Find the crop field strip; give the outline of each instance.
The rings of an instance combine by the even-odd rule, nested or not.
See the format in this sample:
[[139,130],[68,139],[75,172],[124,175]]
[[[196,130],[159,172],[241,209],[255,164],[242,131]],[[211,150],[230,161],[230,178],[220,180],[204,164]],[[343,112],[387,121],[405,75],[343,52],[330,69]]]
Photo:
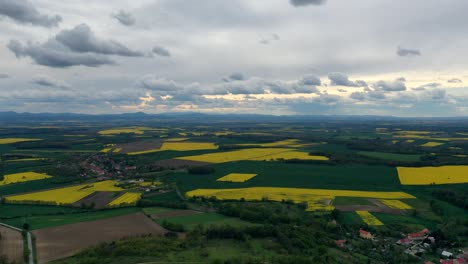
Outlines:
[[38,141],[43,139],[26,138],[0,138],[0,145],[3,144],[11,144],[21,142]]
[[373,215],[367,211],[356,211],[356,212],[361,218],[364,222],[370,226],[381,226],[385,224],[382,222]]
[[105,181],[87,184],[75,185],[75,186],[59,188],[50,190],[30,193],[18,195],[14,195],[5,197],[5,202],[8,203],[20,204],[23,203],[25,204],[30,203],[50,204],[55,205],[70,205],[92,194],[97,191],[110,191],[108,192],[122,191],[123,189],[115,186],[116,181],[109,180]]
[[468,183],[468,166],[442,166],[438,167],[397,167],[398,174],[400,181],[402,185],[420,185],[443,184],[455,184]]
[[415,197],[409,194],[402,192],[382,192],[362,191],[340,190],[314,189],[290,188],[258,187],[253,187],[249,188],[229,189],[199,189],[187,192],[186,195],[189,197],[203,197],[207,198],[214,197],[220,200],[239,200],[244,199],[248,201],[257,201],[265,199],[272,201],[292,201],[296,203],[300,203],[307,202],[309,207],[306,209],[310,211],[319,210],[332,210],[334,207],[330,205],[330,201],[338,196],[347,197],[373,198],[380,199],[414,199]]
[[218,179],[217,180],[217,181],[226,182],[245,182],[251,179],[256,176],[258,175],[256,174],[237,173],[231,173]]
[[218,146],[212,143],[200,142],[164,142],[160,148],[156,149],[152,149],[132,152],[129,152],[126,154],[131,155],[138,155],[152,153],[156,152],[169,150],[176,151],[183,151],[204,150],[213,150],[218,149]]
[[414,209],[411,206],[399,200],[393,200],[383,199],[378,200],[390,208],[395,209],[404,209],[402,210]]
[[112,201],[107,205],[110,207],[112,207],[126,205],[136,205],[137,201],[141,199],[141,193],[131,192],[125,192],[125,193]]
[[4,185],[17,183],[31,181],[40,180],[45,179],[53,177],[52,176],[45,174],[33,172],[24,172],[20,173],[10,174],[4,175],[4,179],[0,182],[0,186]]
[[243,149],[239,150],[215,153],[204,154],[192,156],[180,157],[176,159],[204,162],[215,163],[221,163],[245,160],[255,160],[257,161],[281,159],[294,159],[315,160],[326,161],[330,158],[323,156],[316,156],[310,155],[305,152],[301,152],[294,149],[286,148],[251,148],[247,149]]

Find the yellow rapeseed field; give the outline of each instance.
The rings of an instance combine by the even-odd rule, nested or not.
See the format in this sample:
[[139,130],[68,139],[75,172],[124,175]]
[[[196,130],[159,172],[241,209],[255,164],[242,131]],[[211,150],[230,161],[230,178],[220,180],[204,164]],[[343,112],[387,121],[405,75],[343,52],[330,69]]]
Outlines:
[[319,160],[328,160],[328,158],[323,156],[311,156],[304,152],[300,152],[293,149],[283,148],[253,148],[249,149],[244,149],[232,151],[223,152],[206,154],[191,156],[182,157],[176,158],[178,159],[195,161],[215,163],[220,163],[236,161],[245,160],[264,160],[287,159],[296,159]]
[[24,172],[20,173],[10,174],[4,175],[4,179],[0,182],[0,186],[10,184],[22,182],[38,180],[49,178],[52,178],[49,175],[40,173],[32,172]]
[[283,147],[296,148],[300,148],[306,146],[306,144],[302,144],[298,143],[300,141],[296,139],[286,139],[288,140],[283,140],[270,143],[254,143],[250,144],[248,143],[242,144],[237,144],[240,146],[249,146],[268,147]]
[[217,180],[217,181],[230,182],[245,182],[256,176],[257,176],[257,174],[253,174],[237,173],[231,173],[218,179]]
[[290,200],[296,203],[300,203],[305,202],[309,204],[308,210],[314,210],[315,208],[322,207],[329,209],[333,209],[333,207],[321,202],[325,200],[331,200],[338,196],[347,197],[378,198],[376,199],[411,199],[416,197],[403,192],[378,192],[362,191],[340,190],[314,189],[292,188],[264,187],[252,187],[250,188],[226,189],[199,189],[187,192],[186,195],[189,197],[204,197],[208,198],[213,197],[220,200],[239,200],[243,198],[248,201],[262,200],[263,199],[274,201],[285,201]]
[[435,142],[427,142],[427,143],[420,145],[423,147],[436,147],[444,144],[445,143]]
[[175,151],[182,151],[203,150],[211,150],[216,149],[219,147],[213,143],[191,142],[164,142],[160,148],[158,149],[154,149],[142,151],[132,152],[126,153],[129,155],[137,155],[157,152],[162,151],[170,150]]
[[46,158],[22,158],[24,159],[19,159],[7,160],[7,162],[20,162],[35,161],[46,160]]
[[468,166],[443,166],[439,167],[397,167],[398,174],[400,181],[401,185],[420,185],[443,184],[447,184],[468,183]]
[[59,205],[69,205],[84,198],[89,195],[97,191],[108,191],[112,192],[117,191],[122,191],[123,189],[119,187],[116,187],[117,181],[110,180],[106,181],[84,184],[44,191],[35,192],[26,194],[8,196],[4,199],[8,203],[39,203]]
[[106,153],[107,153],[113,149],[111,148],[105,148],[103,149],[99,152]]
[[361,217],[364,222],[370,226],[380,226],[384,225],[383,223],[369,212],[367,211],[356,211],[357,214]]
[[166,139],[165,142],[179,142],[188,140],[188,138],[168,138],[170,139]]
[[25,138],[0,138],[0,144],[10,144],[20,142],[34,141],[43,140],[41,139]]
[[142,193],[127,192],[112,201],[107,205],[110,207],[115,207],[125,205],[135,205],[141,198]]
[[121,151],[123,149],[121,148],[116,148],[111,152],[116,153],[117,153]]
[[411,206],[399,200],[392,200],[384,199],[380,199],[381,202],[386,205],[390,208],[395,209],[405,209],[403,210],[409,209],[413,209]]

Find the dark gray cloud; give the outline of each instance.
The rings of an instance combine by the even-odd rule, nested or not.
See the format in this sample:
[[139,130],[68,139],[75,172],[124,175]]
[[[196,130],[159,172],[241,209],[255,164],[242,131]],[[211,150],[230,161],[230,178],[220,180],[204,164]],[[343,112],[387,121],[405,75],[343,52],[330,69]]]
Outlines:
[[111,65],[116,63],[106,56],[90,53],[76,53],[61,47],[57,49],[52,48],[53,44],[47,45],[46,44],[42,45],[30,43],[24,45],[17,40],[11,40],[7,46],[14,53],[17,58],[25,57],[29,57],[37,64],[50,67],[63,68],[81,65],[91,67],[96,67],[104,65]]
[[243,73],[239,72],[235,72],[231,74],[230,73],[229,78],[230,80],[234,80],[239,81],[244,80],[246,79]]
[[397,55],[402,57],[413,56],[420,56],[421,54],[420,50],[418,49],[413,49],[403,48],[399,46],[398,45],[396,53]]
[[0,79],[5,79],[11,77],[9,75],[4,73],[0,73]]
[[36,64],[52,67],[67,67],[81,65],[91,67],[95,67],[107,64],[113,64],[115,63],[106,56],[99,55],[88,53],[75,53],[65,50],[52,49],[41,45],[30,43],[30,42],[24,45],[17,40],[11,40],[8,45],[8,48],[14,53],[17,58],[26,57],[31,57]]
[[85,24],[81,24],[70,30],[63,30],[56,35],[55,39],[73,51],[82,53],[86,52],[90,52],[99,54],[112,55],[126,56],[133,57],[141,57],[146,55],[142,52],[130,50],[129,48],[118,42],[113,40],[102,40],[97,38],[89,26]]
[[446,98],[446,90],[444,89],[434,89],[429,92],[429,94],[432,100],[442,100]]
[[111,17],[116,19],[123,25],[127,26],[131,26],[135,24],[136,22],[136,20],[134,16],[130,13],[123,10],[121,10],[117,13],[115,13],[111,14]]
[[42,14],[27,0],[0,0],[0,16],[4,16],[9,18],[18,23],[23,24],[29,24],[38,26],[49,27],[53,27],[57,26],[63,19],[58,15],[50,16]]
[[301,76],[303,77],[299,80],[299,84],[302,85],[308,85],[319,86],[321,85],[321,81],[320,78],[314,75],[312,75],[308,74],[308,75]]
[[165,47],[159,46],[158,45],[153,47],[152,52],[160,56],[166,57],[170,57],[171,55],[168,49],[164,48]]
[[373,86],[376,92],[377,91],[393,92],[396,91],[404,91],[407,89],[405,83],[396,79],[398,80],[392,81],[380,81],[376,82]]
[[133,51],[117,41],[111,40],[102,40],[96,37],[87,24],[81,24],[70,30],[62,30],[53,38],[42,44],[29,42],[24,45],[17,40],[11,40],[7,47],[15,54],[17,58],[24,57],[31,57],[36,64],[52,67],[62,68],[81,65],[91,67],[99,67],[97,66],[116,64],[106,55],[114,55],[130,57],[141,57],[146,56],[143,52]]
[[366,82],[362,80],[351,81],[347,75],[342,73],[336,72],[328,74],[328,77],[331,82],[331,85],[337,86],[356,87],[366,87],[368,86]]
[[71,87],[69,84],[63,81],[55,79],[51,77],[43,75],[42,75],[34,78],[31,82],[31,83],[43,86],[59,88],[64,89],[70,89]]
[[267,45],[274,41],[276,41],[280,40],[280,38],[278,34],[274,33],[273,34],[266,36],[261,36],[260,39],[259,43],[262,44]]
[[326,3],[326,0],[290,0],[290,4],[296,7],[298,7],[310,5],[321,5]]
[[446,81],[449,83],[462,83],[463,81],[461,79],[455,78],[453,78]]

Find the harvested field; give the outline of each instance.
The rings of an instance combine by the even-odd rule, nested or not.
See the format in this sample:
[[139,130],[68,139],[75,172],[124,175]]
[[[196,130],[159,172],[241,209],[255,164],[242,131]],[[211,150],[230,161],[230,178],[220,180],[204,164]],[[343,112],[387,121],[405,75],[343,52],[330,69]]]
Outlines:
[[153,219],[169,218],[174,217],[186,216],[190,215],[199,214],[203,212],[191,210],[176,210],[178,211],[161,212],[163,213],[152,214],[151,217]]
[[88,222],[84,222],[43,229],[32,231],[36,238],[36,244],[38,263],[47,263],[51,261],[71,256],[89,247],[95,246],[102,242],[107,241],[118,240],[124,238],[133,237],[151,234],[154,235],[162,235],[166,233],[166,230],[141,213],[138,213],[129,215]]
[[167,159],[165,160],[160,160],[153,163],[154,165],[167,169],[167,168],[172,169],[170,168],[178,169],[182,169],[191,167],[195,167],[208,165],[212,164],[208,162],[194,161],[189,160],[171,159]]
[[115,193],[113,192],[109,192],[97,191],[76,202],[71,205],[77,207],[81,207],[84,205],[87,207],[91,207],[91,206],[94,202],[94,207],[92,208],[98,209],[102,209],[106,207],[108,203],[115,199]]
[[136,142],[121,144],[119,144],[115,145],[116,149],[120,149],[119,153],[121,153],[125,154],[131,152],[137,152],[155,149],[160,149],[163,143],[163,141],[138,141],[140,142]]
[[7,260],[14,263],[23,263],[23,239],[21,233],[12,229],[0,225],[0,255],[6,256]]

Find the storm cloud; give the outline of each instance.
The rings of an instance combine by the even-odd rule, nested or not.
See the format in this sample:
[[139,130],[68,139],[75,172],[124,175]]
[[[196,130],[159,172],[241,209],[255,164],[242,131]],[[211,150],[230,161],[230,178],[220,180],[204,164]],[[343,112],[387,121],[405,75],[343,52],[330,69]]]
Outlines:
[[62,20],[61,16],[57,15],[53,15],[51,16],[40,13],[29,1],[25,0],[0,0],[0,17],[3,16],[7,17],[18,23],[23,24],[29,24],[37,26],[50,27],[56,27]]

